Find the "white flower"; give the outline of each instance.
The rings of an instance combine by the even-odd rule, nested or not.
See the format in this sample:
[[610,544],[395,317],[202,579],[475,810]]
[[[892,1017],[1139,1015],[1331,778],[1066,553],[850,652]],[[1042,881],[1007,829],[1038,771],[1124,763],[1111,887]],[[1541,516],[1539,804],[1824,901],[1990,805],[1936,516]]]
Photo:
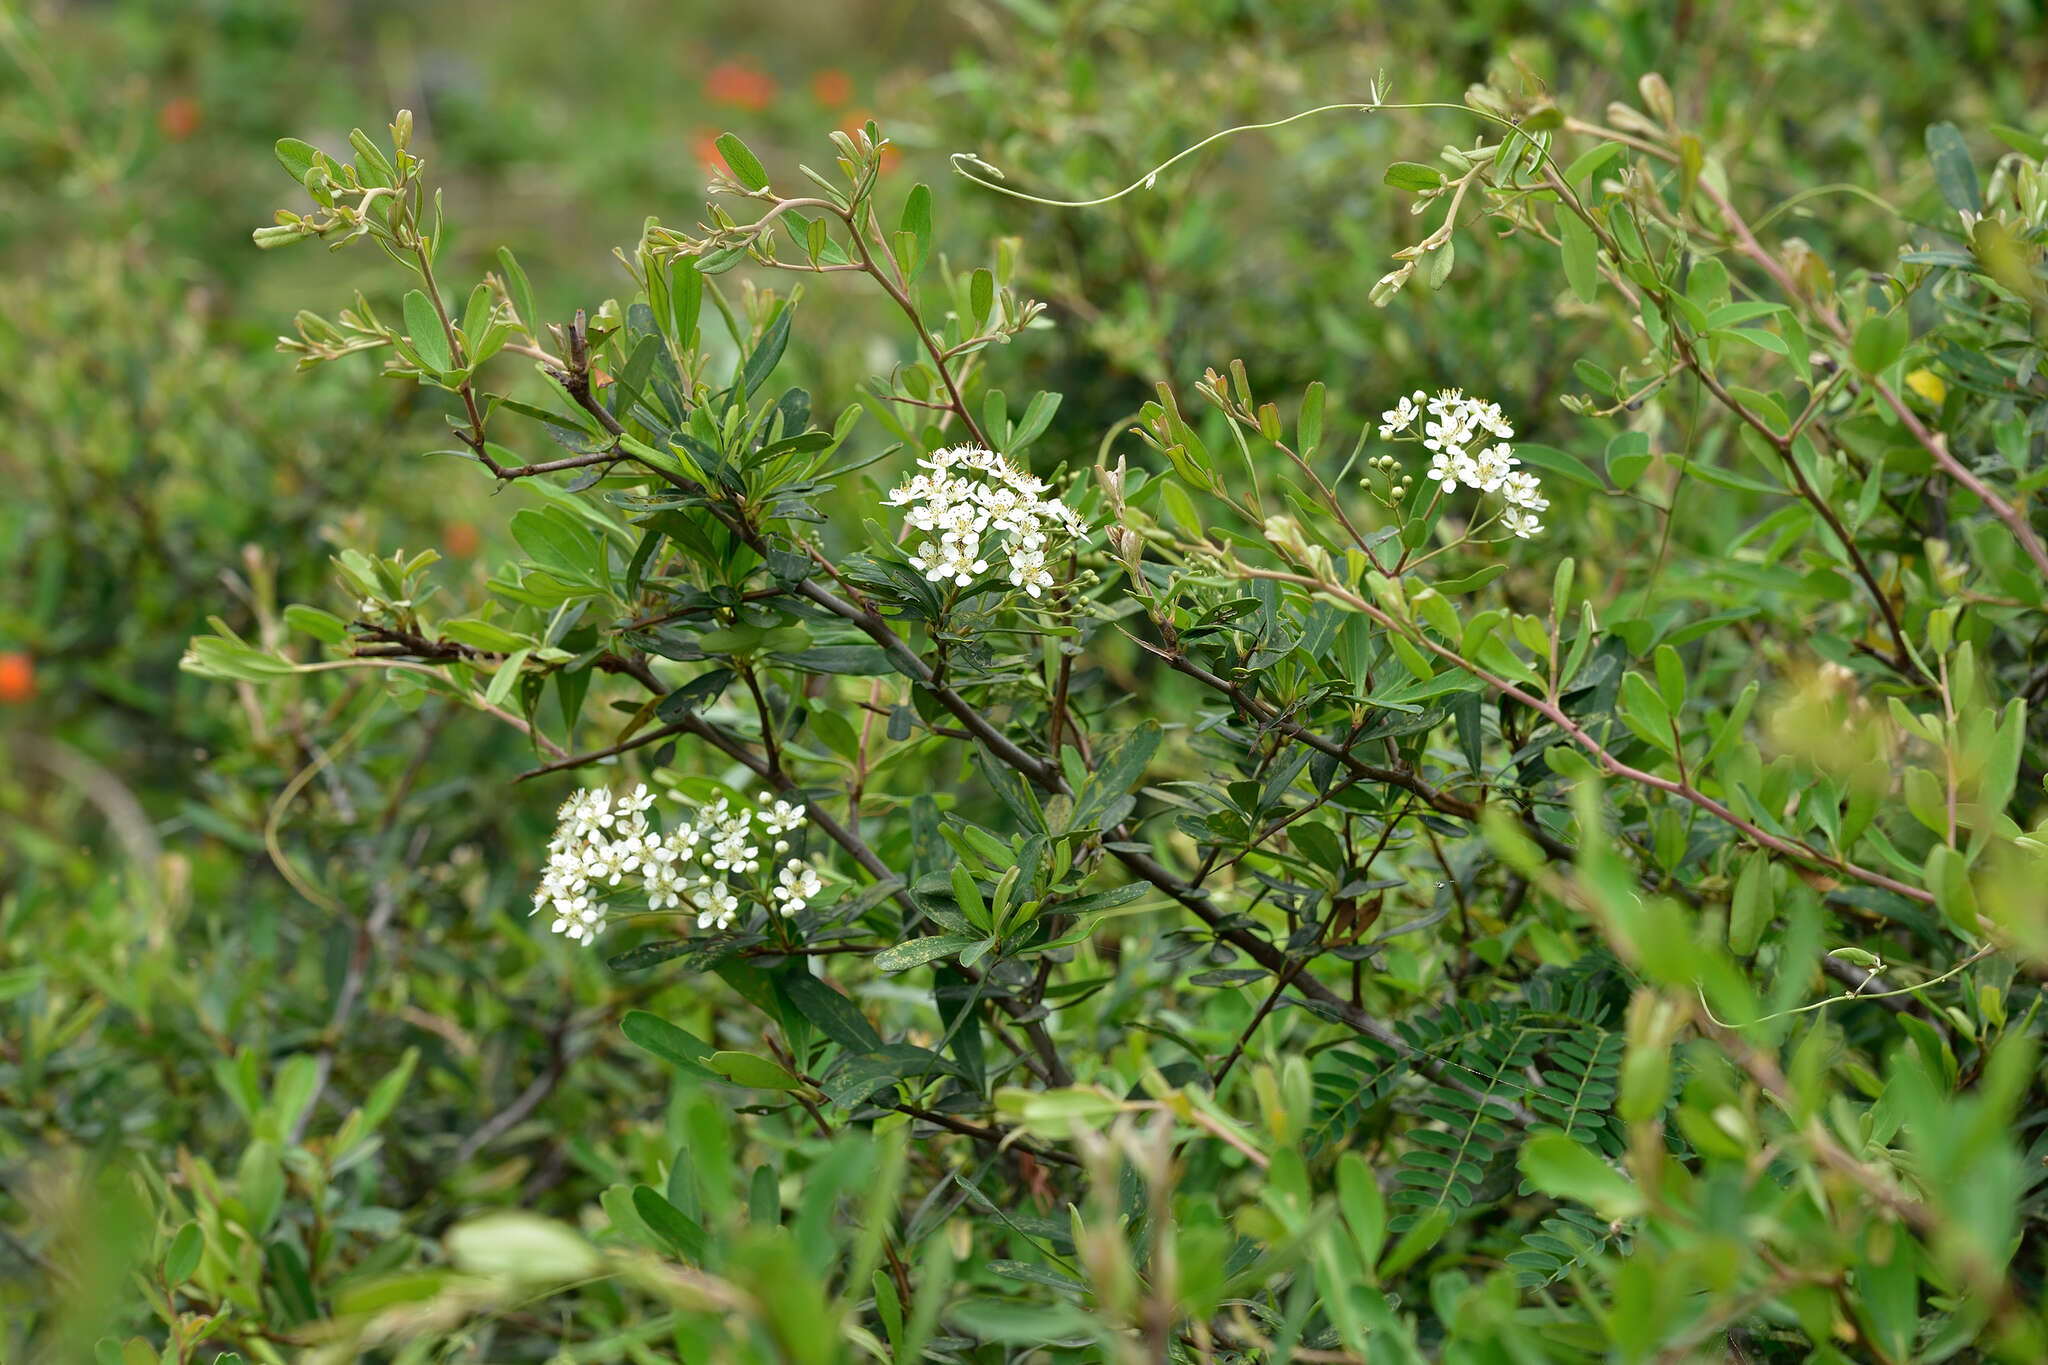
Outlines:
[[1457,461],[1452,452],[1439,449],[1433,457],[1431,465],[1427,471],[1427,477],[1440,483],[1445,494],[1455,493],[1459,484]]
[[1502,485],[1501,492],[1503,497],[1510,505],[1532,511],[1546,510],[1549,505],[1548,499],[1542,496],[1539,481],[1536,475],[1527,471],[1517,470],[1508,474]]
[[1437,420],[1426,422],[1424,428],[1424,447],[1433,451],[1459,451],[1469,438],[1470,433],[1468,425],[1462,414],[1443,416]]
[[[1426,476],[1440,485],[1439,497],[1454,494],[1461,487],[1499,496],[1504,503],[1503,524],[1516,536],[1527,539],[1543,530],[1534,513],[1549,508],[1536,475],[1521,468],[1510,444],[1515,431],[1497,402],[1466,396],[1458,389],[1443,389],[1432,398],[1418,392],[1382,413],[1381,437],[1413,437],[1413,423],[1421,410],[1429,415],[1422,428],[1421,444],[1432,453]],[[1396,483],[1393,496],[1397,501],[1405,487],[1405,477]],[[1387,470],[1395,465],[1391,456],[1374,462]],[[1469,447],[1490,437],[1492,443],[1475,451]]]
[[695,822],[680,824],[663,838],[661,852],[656,855],[661,861],[687,860],[693,856],[702,837],[702,832]]
[[779,873],[779,884],[773,892],[774,898],[781,903],[781,912],[786,918],[802,911],[810,899],[820,894],[824,886],[815,869],[799,860],[790,859]]
[[650,867],[645,878],[650,907],[655,910],[679,908],[686,886],[681,868],[673,862],[660,862]]
[[927,473],[916,474],[888,495],[890,505],[904,507],[907,525],[932,537],[914,546],[908,561],[930,581],[968,587],[999,559],[1008,560],[1008,581],[1036,598],[1055,583],[1047,567],[1055,531],[1075,540],[1087,535],[1087,521],[1059,498],[1047,498],[1048,486],[1028,470],[989,450],[972,447],[936,449],[918,463]]
[[739,905],[738,898],[724,882],[710,882],[700,888],[697,902],[699,910],[697,925],[699,929],[714,929],[722,931],[730,927],[736,916]]
[[1468,406],[1461,389],[1448,388],[1439,391],[1435,397],[1427,400],[1426,407],[1431,414],[1445,419],[1454,413],[1462,413]]
[[1051,499],[1041,504],[1041,509],[1047,511],[1068,531],[1069,535],[1077,539],[1085,536],[1087,529],[1087,522],[1078,512],[1059,499]]
[[[802,803],[793,805],[785,800],[775,799],[770,809],[760,817],[763,831],[772,835],[780,835],[794,830],[804,823],[806,808]],[[763,805],[768,805],[771,799],[770,793],[762,792],[758,798]]]
[[1505,444],[1498,444],[1481,451],[1472,458],[1473,473],[1477,476],[1470,481],[1481,491],[1491,493],[1499,490],[1512,468],[1517,462]]
[[[581,944],[591,944],[604,927],[608,909],[594,886],[622,887],[634,879],[654,912],[684,910],[696,915],[698,928],[728,930],[744,903],[774,901],[786,916],[800,910],[823,886],[815,871],[794,861],[771,876],[763,874],[757,830],[773,835],[790,833],[805,823],[806,806],[759,793],[764,812],[736,808],[724,797],[689,813],[662,834],[648,818],[658,800],[644,784],[619,797],[602,788],[580,790],[563,803],[533,898],[532,915],[549,912],[551,930]],[[774,839],[777,854],[787,852],[788,840]]]
[[1403,396],[1394,408],[1381,412],[1380,436],[1384,439],[1409,428],[1420,414],[1420,410],[1413,399]]
[[930,542],[910,560],[912,566],[923,572],[929,580],[936,582],[951,578],[957,586],[968,586],[976,576],[988,570],[988,560],[977,557],[977,545],[941,542]]
[[593,942],[598,932],[602,929],[606,907],[602,902],[594,902],[583,896],[555,903],[556,917],[551,925],[551,932],[562,934],[572,941],[587,945]]
[[1013,584],[1024,588],[1031,597],[1039,598],[1044,590],[1053,586],[1054,582],[1052,575],[1045,567],[1045,556],[1041,550],[1015,550],[1010,555],[1011,572],[1010,579]]

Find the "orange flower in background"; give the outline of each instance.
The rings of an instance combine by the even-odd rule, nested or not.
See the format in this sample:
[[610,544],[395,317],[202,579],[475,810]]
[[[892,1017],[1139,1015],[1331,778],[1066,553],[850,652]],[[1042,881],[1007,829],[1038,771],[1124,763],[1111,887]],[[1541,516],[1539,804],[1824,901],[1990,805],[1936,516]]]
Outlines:
[[725,165],[725,158],[719,157],[719,129],[696,129],[690,136],[690,156],[694,156],[697,164],[706,170],[717,170]]
[[699,127],[691,136],[691,151],[696,160],[705,171],[714,173],[725,169],[723,159],[716,145],[719,130]]
[[202,122],[202,111],[198,101],[188,96],[177,96],[165,101],[159,110],[158,119],[159,129],[166,138],[175,141],[184,141],[196,132]]
[[481,535],[474,525],[466,521],[458,521],[446,525],[443,534],[443,547],[450,555],[460,558],[466,558],[476,553],[481,545]]
[[0,653],[0,704],[19,704],[29,702],[36,694],[36,683],[33,657],[23,650]]
[[774,101],[777,89],[771,78],[757,67],[743,61],[727,61],[715,66],[705,79],[705,93],[712,103],[754,112],[766,110]]
[[828,68],[817,73],[812,79],[810,88],[813,96],[819,103],[833,108],[842,107],[850,101],[853,95],[853,82],[846,72],[837,68]]

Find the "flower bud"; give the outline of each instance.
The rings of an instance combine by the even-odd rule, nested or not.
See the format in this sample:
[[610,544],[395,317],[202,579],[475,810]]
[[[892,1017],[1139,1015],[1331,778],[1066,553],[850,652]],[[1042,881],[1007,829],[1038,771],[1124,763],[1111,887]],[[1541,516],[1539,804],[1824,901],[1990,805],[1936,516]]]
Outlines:
[[1675,102],[1669,85],[1661,75],[1655,72],[1643,74],[1638,83],[1638,89],[1647,109],[1668,128],[1676,125]]

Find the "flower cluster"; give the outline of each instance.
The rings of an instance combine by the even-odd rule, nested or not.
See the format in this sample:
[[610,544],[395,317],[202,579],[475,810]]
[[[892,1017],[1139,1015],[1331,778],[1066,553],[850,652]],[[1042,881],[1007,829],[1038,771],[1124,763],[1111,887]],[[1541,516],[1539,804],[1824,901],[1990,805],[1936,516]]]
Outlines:
[[1419,439],[1432,458],[1426,475],[1438,484],[1442,495],[1454,494],[1460,486],[1499,496],[1505,505],[1500,516],[1506,529],[1520,538],[1530,538],[1543,529],[1537,514],[1549,507],[1536,474],[1520,468],[1509,442],[1515,433],[1497,403],[1466,397],[1459,389],[1444,389],[1432,398],[1418,390],[1381,414],[1380,436],[1385,439]]
[[788,835],[804,824],[806,807],[760,793],[760,810],[736,808],[724,798],[695,810],[664,832],[648,817],[657,799],[642,783],[632,793],[616,797],[603,787],[579,790],[561,806],[543,877],[534,897],[534,914],[548,909],[553,914],[552,931],[584,944],[592,943],[605,924],[607,891],[634,879],[653,909],[695,913],[699,929],[728,930],[739,914],[743,894],[788,916],[799,914],[824,888],[816,871],[800,859],[788,858],[779,869],[771,897],[763,874],[763,842],[771,844],[771,858],[789,853]]
[[1057,497],[1045,497],[1049,486],[1001,455],[985,449],[962,447],[937,450],[919,463],[923,470],[887,495],[891,506],[907,507],[907,524],[931,537],[915,548],[909,562],[933,582],[950,581],[963,588],[990,569],[989,554],[999,554],[1006,560],[1009,582],[1036,599],[1056,583],[1047,563],[1057,536],[1080,538],[1088,530],[1082,518]]

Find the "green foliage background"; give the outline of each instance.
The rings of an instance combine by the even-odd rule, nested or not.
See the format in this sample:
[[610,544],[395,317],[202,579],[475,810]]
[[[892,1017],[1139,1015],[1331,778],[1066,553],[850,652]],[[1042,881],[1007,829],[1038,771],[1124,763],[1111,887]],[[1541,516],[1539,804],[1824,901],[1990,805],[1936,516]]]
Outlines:
[[[319,1345],[318,1319],[360,1328],[406,1295],[402,1279],[459,1263],[502,1287],[471,1302],[423,1278],[418,1332],[362,1346],[378,1360],[692,1359],[658,1270],[549,1301],[593,1253],[562,1228],[600,1235],[649,1181],[681,1200],[676,1151],[730,1151],[732,1198],[775,1209],[775,1174],[807,1140],[802,1117],[729,1088],[679,1086],[619,1025],[644,1010],[709,1039],[747,1027],[748,1004],[712,974],[613,973],[527,921],[528,894],[565,780],[511,785],[534,758],[519,736],[433,694],[299,680],[277,688],[181,673],[178,659],[213,618],[267,648],[290,636],[289,602],[346,612],[329,559],[345,547],[442,551],[425,579],[451,600],[480,592],[537,495],[419,452],[448,444],[441,397],[380,379],[360,356],[298,376],[272,346],[302,305],[328,310],[358,290],[395,317],[401,292],[359,252],[256,253],[247,232],[284,201],[270,143],[288,133],[330,149],[408,106],[455,225],[443,271],[466,284],[512,246],[553,318],[632,289],[607,253],[701,214],[711,135],[730,127],[777,167],[820,158],[825,132],[871,114],[895,142],[894,185],[930,182],[941,200],[941,247],[976,261],[990,237],[1023,242],[1017,292],[1048,302],[1055,327],[1025,334],[993,360],[1010,392],[1065,395],[1041,459],[1084,470],[1151,398],[1242,355],[1265,394],[1318,382],[1360,419],[1402,392],[1454,383],[1513,402],[1522,439],[1597,459],[1615,426],[1568,410],[1581,360],[1618,372],[1636,353],[1610,320],[1564,295],[1552,247],[1467,226],[1443,287],[1367,304],[1394,251],[1422,233],[1380,171],[1471,133],[1420,113],[1344,114],[1229,142],[1103,210],[1050,210],[980,192],[950,174],[946,154],[970,149],[1047,197],[1104,193],[1220,128],[1363,95],[1382,72],[1397,99],[1457,101],[1473,81],[1528,82],[1593,115],[1661,71],[1700,136],[1838,277],[1891,268],[1899,243],[1940,212],[1924,129],[1952,121],[1988,165],[1994,123],[2042,131],[2048,21],[2029,3],[1397,6],[1209,0],[716,5],[352,4],[207,3],[0,6],[0,602],[0,652],[33,661],[34,693],[0,706],[0,1359],[290,1359]],[[784,367],[815,394],[840,395],[902,357],[900,328],[873,294],[831,276],[813,282]],[[2030,1348],[2041,1328],[1981,1347],[1823,1303],[1711,1348],[1731,1359],[1899,1359]],[[1662,490],[1585,499],[1562,534],[1586,582],[1653,615],[1668,549]],[[1131,969],[1061,1037],[1082,1080],[1136,1031],[1179,1033],[1220,1056],[1266,998],[1259,984],[1196,996],[1196,1017],[1155,1017],[1143,1001],[1164,979]],[[1601,1022],[1564,1049],[1597,1094],[1633,978],[1609,957],[1544,986],[1560,1019]],[[1368,1046],[1319,1063],[1304,1150],[1326,1159],[1387,1102]],[[220,1295],[165,1300],[208,1217],[296,1231],[304,1248],[203,1270]],[[1426,1347],[1479,1360],[1580,1358],[1445,1341],[1507,1306],[1416,1275],[1402,1308],[1427,1319]],[[1023,1359],[1036,1337],[996,1307],[987,1257],[976,1255],[980,1310],[924,1333],[950,1359]],[[2011,1125],[2022,1296],[2039,1292],[2039,1078]],[[884,1137],[831,1168],[848,1193],[895,1178],[932,1190],[966,1157]],[[1158,715],[1196,715],[1203,689],[1110,638],[1099,662]],[[1676,553],[1731,540],[1752,516],[1736,497],[1693,485]],[[1551,1266],[1505,1263],[1560,1283],[1615,1230],[1574,1206],[1553,1216]],[[730,1359],[832,1359],[837,1346],[764,1333]],[[1501,591],[1536,611],[1557,552],[1515,561]],[[2016,628],[1985,651],[2019,693],[2040,649]],[[1465,1064],[1521,1075],[1532,1061],[1477,1025]],[[497,1225],[497,1261],[450,1232],[495,1209],[557,1221]],[[1749,660],[1719,654],[1691,684],[1725,704]],[[2021,778],[2038,819],[2042,732],[2036,692]],[[1284,1083],[1278,1039],[1313,1036],[1288,1010],[1253,1059]],[[1636,428],[1696,424],[1697,397],[1673,391]],[[1042,1245],[1063,1246],[1066,1210],[1048,1201],[1023,1216]],[[930,1285],[956,1233],[930,1218],[917,1283]],[[734,1253],[760,1284],[785,1271],[766,1241]],[[1870,1022],[1841,1046],[1875,1067],[1888,1046]],[[1165,917],[1124,947],[1133,963],[1161,950]],[[1996,983],[2030,1022],[2038,987]],[[1562,1126],[1614,1155],[1619,1131]],[[1622,1297],[1682,1296],[1621,1278]],[[1191,1185],[1234,1161],[1206,1154]]]

